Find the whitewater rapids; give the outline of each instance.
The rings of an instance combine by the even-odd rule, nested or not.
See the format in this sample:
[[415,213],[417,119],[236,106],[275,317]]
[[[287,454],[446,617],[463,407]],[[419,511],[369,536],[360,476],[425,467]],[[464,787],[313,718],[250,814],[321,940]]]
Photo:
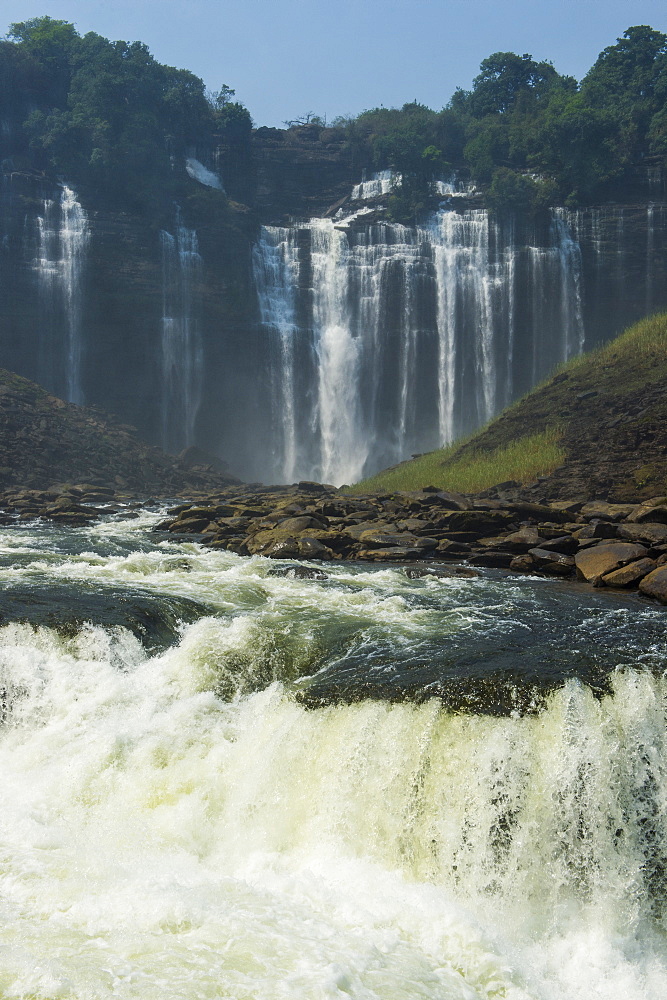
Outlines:
[[[526,714],[491,715],[450,711],[433,697],[419,704],[374,698],[307,709],[298,699],[311,671],[322,670],[333,640],[369,649],[394,635],[401,648],[489,629],[492,607],[497,627],[521,618],[521,601],[531,604],[536,621],[559,595],[559,584],[499,578],[409,581],[400,570],[327,566],[328,582],[271,576],[272,563],[150,538],[150,516],[83,529],[5,528],[0,535],[0,585],[45,587],[63,581],[102,587],[111,583],[204,601],[211,613],[182,628],[179,643],[152,653],[128,630],[85,625],[73,634],[13,622],[0,627],[0,782],[0,994],[3,998],[313,1000],[322,998],[464,1000],[497,997],[519,1000],[664,1000],[667,990],[667,649],[664,610],[648,604],[606,604],[597,594],[581,619],[572,654],[587,630],[637,627],[640,640],[633,664],[625,652],[602,695],[571,677],[546,696],[545,706]],[[651,634],[651,648],[640,649],[644,626]]]

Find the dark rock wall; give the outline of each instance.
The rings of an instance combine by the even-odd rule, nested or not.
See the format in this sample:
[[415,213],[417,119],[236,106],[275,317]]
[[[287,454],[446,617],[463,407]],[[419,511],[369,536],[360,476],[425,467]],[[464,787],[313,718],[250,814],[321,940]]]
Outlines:
[[[44,201],[57,201],[62,188],[35,173],[5,173],[0,187],[0,365],[43,384],[50,392],[66,396],[73,333],[67,317],[75,297],[83,402],[102,406],[138,428],[151,443],[163,444],[165,390],[163,365],[165,292],[160,230],[176,231],[177,207],[160,221],[84,203],[89,236],[72,286],[72,271],[40,261],[39,217],[44,215]],[[253,246],[259,238],[259,223],[285,223],[286,218],[323,215],[334,204],[346,198],[361,172],[336,130],[257,130],[247,190],[254,200],[252,208],[228,204],[223,196],[194,183],[178,212],[197,237],[201,265],[192,297],[201,334],[202,350],[193,442],[229,461],[233,471],[250,478],[273,476],[284,464],[279,454],[285,438],[285,414],[276,403],[284,358],[277,338],[260,321],[252,262]],[[576,244],[571,260],[580,259],[576,281],[587,348],[605,341],[646,313],[667,308],[667,221],[662,178],[652,178],[655,201],[555,213]],[[534,262],[553,242],[553,218],[539,221],[508,219],[494,229],[505,248],[513,246],[521,281],[515,288],[512,308],[531,320],[517,327],[515,375],[511,393],[514,397],[530,388],[533,371],[543,376],[545,363],[528,363],[536,342],[519,331],[552,324],[560,277],[553,269],[542,283],[530,280]],[[294,382],[300,398],[313,401],[318,390],[308,373],[314,369],[313,280],[308,231],[300,249],[296,325],[298,345]],[[403,342],[400,263],[387,264],[396,270],[395,300],[382,301],[384,319],[377,329],[396,350],[385,348],[378,404],[385,426],[394,419],[392,362]],[[432,446],[439,438],[432,400],[420,391],[415,413],[418,440],[409,438],[410,449]],[[415,361],[435,396],[438,390],[435,340],[419,333],[416,341],[426,352]],[[424,316],[413,315],[416,330],[432,329],[435,304],[433,289],[419,299]],[[317,448],[318,429],[305,419],[297,446],[308,456]],[[415,280],[431,287],[429,250],[423,268],[413,267]],[[504,260],[496,276],[501,282],[509,264],[502,247],[492,248],[490,259]],[[539,349],[549,359],[549,336],[542,336]],[[475,366],[475,350],[458,354]],[[499,405],[505,403],[506,385],[495,394]],[[467,425],[477,412],[471,395]],[[467,336],[471,343],[477,333],[471,319]]]

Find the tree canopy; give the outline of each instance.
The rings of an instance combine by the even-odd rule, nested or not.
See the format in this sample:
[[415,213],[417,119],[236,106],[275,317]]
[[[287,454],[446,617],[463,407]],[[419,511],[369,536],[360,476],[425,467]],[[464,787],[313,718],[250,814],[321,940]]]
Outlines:
[[[413,101],[398,108],[376,108],[332,124],[356,168],[393,169],[401,178],[391,196],[389,209],[394,218],[406,222],[423,212],[437,195],[434,181],[455,173],[483,189],[493,207],[538,209],[549,203],[586,204],[614,196],[640,163],[667,166],[667,36],[647,25],[629,27],[615,43],[605,48],[581,83],[559,73],[549,61],[535,61],[529,53],[496,52],[484,59],[470,91],[457,90],[439,112]],[[94,189],[97,197],[131,207],[156,209],[171,202],[185,181],[185,157],[219,158],[243,197],[252,200],[252,123],[249,113],[227,84],[211,95],[195,74],[158,63],[142,42],[111,41],[93,32],[80,36],[71,23],[46,16],[12,24],[8,38],[0,42],[0,115],[3,127],[0,161],[17,169],[27,166],[65,177],[82,189]],[[324,122],[309,114],[308,128],[326,127]]]

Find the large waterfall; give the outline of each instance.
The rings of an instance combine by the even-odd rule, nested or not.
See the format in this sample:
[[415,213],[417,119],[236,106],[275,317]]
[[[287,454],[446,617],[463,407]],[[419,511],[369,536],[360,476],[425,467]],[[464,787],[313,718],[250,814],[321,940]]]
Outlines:
[[59,199],[44,200],[43,213],[37,218],[38,234],[37,254],[34,265],[38,275],[40,297],[42,308],[39,338],[39,376],[42,383],[71,402],[82,404],[84,400],[82,380],[82,361],[84,349],[84,332],[82,326],[82,286],[86,252],[90,237],[90,232],[86,214],[72,189],[65,185],[61,190]]
[[196,417],[201,400],[203,365],[203,353],[200,320],[200,300],[201,260],[196,232],[182,225],[179,211],[176,221],[175,234],[161,230],[162,271],[161,386],[162,447],[166,451],[175,453],[194,443]]
[[69,184],[52,190],[25,178],[6,177],[0,190],[0,316],[2,335],[0,364],[42,384],[59,396],[112,410],[152,441],[175,453],[193,443],[226,459],[234,472],[248,481],[292,481],[303,478],[348,482],[473,431],[542,379],[561,361],[608,340],[650,311],[667,308],[667,216],[664,202],[553,210],[533,220],[518,215],[496,218],[482,208],[470,208],[474,192],[458,190],[454,181],[442,181],[442,208],[416,228],[381,221],[381,207],[396,178],[383,174],[358,184],[342,215],[253,231],[250,222],[234,231],[186,218],[186,206],[157,238],[144,219],[80,203]]
[[487,421],[516,395],[546,375],[554,365],[581,351],[584,344],[580,249],[567,216],[555,211],[542,241],[519,242],[511,228],[494,221],[485,210],[441,211],[421,228],[317,219],[293,228],[265,227],[255,249],[254,264],[260,314],[272,367],[270,386],[275,436],[272,475],[279,479],[315,478],[339,484],[449,441]]

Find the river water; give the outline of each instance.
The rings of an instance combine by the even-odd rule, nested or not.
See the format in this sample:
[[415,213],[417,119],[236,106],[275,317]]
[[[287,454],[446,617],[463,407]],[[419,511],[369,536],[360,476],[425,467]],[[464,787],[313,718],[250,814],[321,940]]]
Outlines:
[[[464,1000],[501,997],[510,1000],[663,1000],[667,992],[667,900],[666,609],[635,598],[607,595],[551,581],[501,575],[411,579],[402,568],[325,564],[321,579],[298,578],[286,564],[183,545],[149,531],[159,514],[143,513],[79,529],[1,528],[0,727],[0,995],[4,998],[157,998]],[[60,607],[67,628],[11,622],[12,615],[57,623]],[[115,609],[128,627],[110,625]]]

